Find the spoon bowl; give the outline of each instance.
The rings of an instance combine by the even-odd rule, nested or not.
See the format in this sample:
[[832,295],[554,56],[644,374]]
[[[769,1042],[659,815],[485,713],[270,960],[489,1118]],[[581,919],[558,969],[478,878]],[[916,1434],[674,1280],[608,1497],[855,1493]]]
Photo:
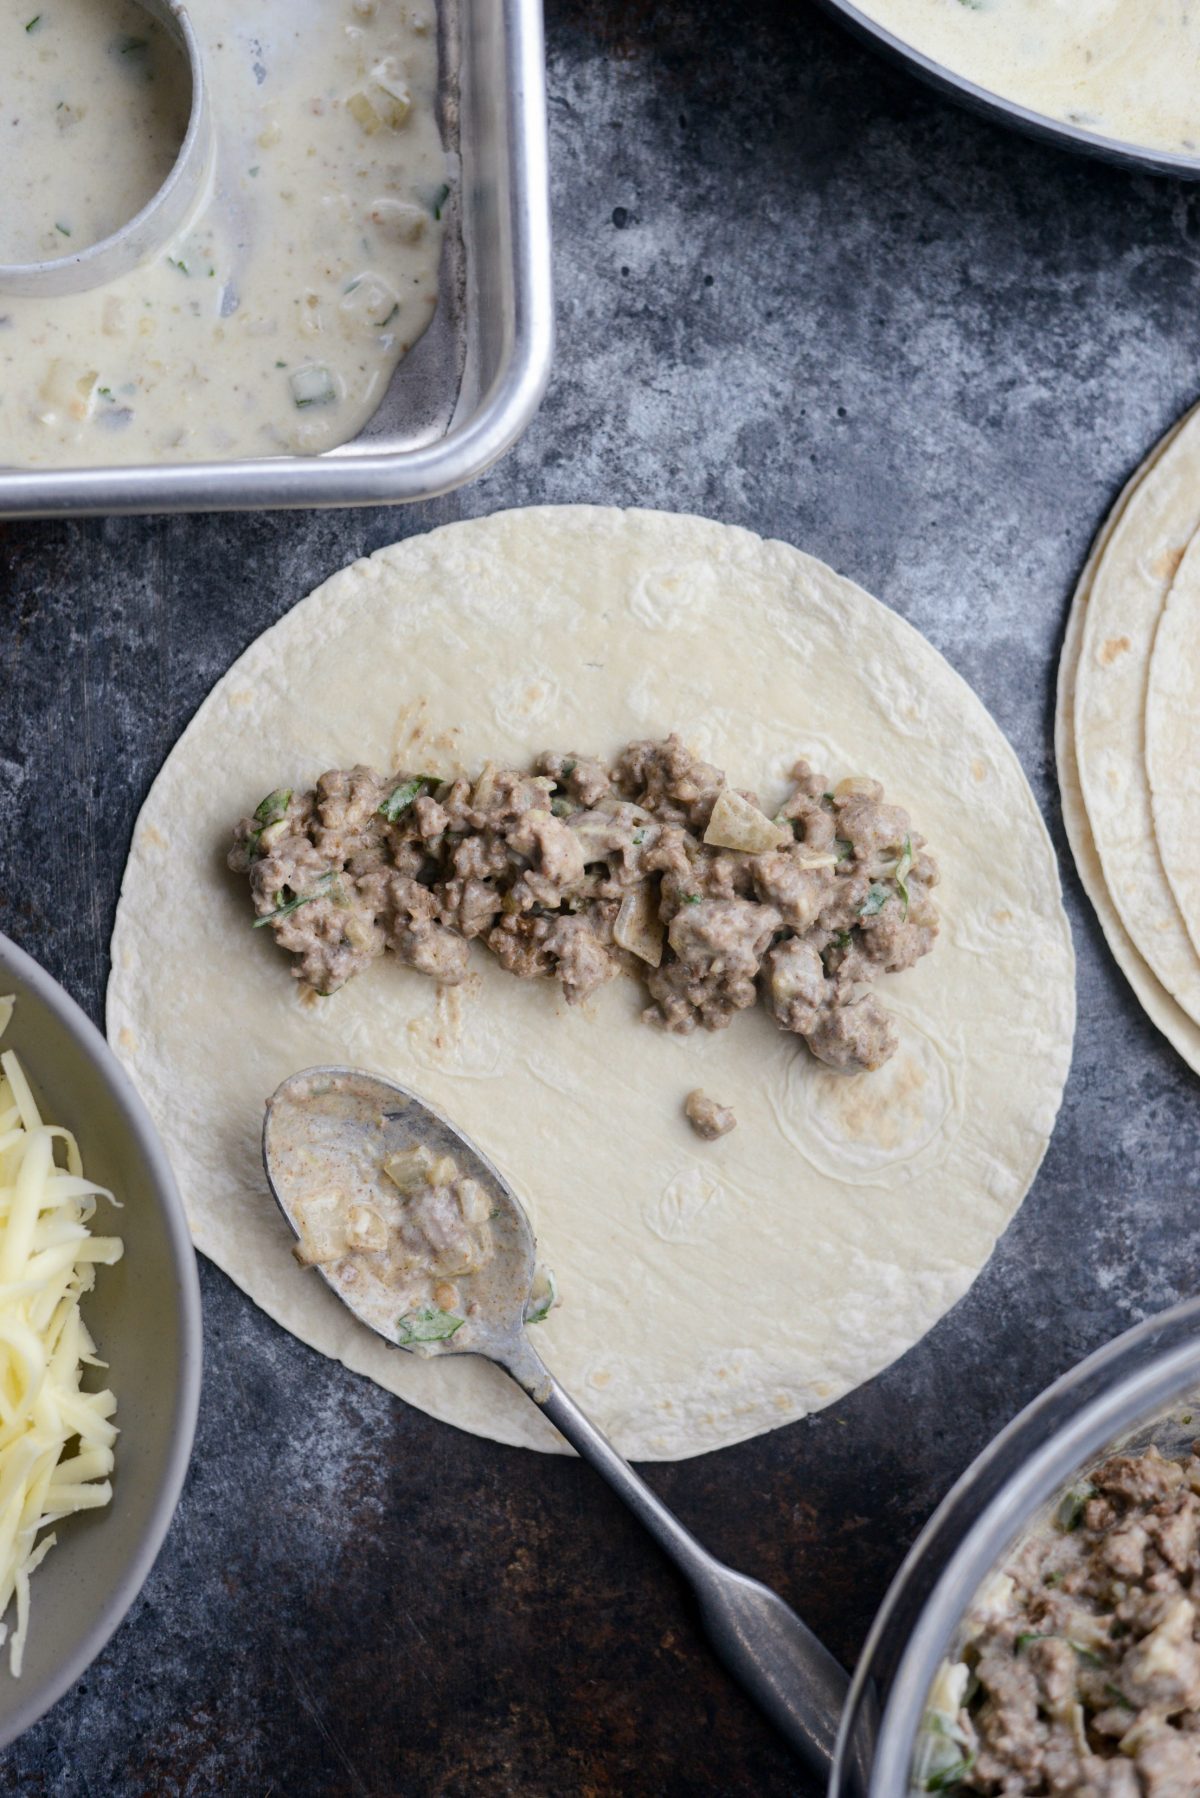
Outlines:
[[263,1137],[264,1166],[273,1196],[301,1245],[305,1240],[311,1208],[333,1197],[344,1205],[377,1201],[387,1159],[420,1146],[455,1163],[456,1177],[473,1180],[486,1196],[492,1255],[478,1272],[457,1276],[455,1284],[464,1321],[452,1334],[431,1339],[417,1339],[394,1292],[371,1274],[355,1256],[315,1263],[317,1272],[358,1319],[395,1346],[422,1356],[477,1354],[509,1366],[520,1355],[536,1274],[536,1240],[526,1212],[501,1174],[482,1152],[443,1115],[400,1084],[361,1070],[324,1066],[303,1070],[284,1081],[267,1103]]
[[[690,1582],[716,1653],[812,1769],[827,1777],[848,1678],[832,1656],[777,1594],[716,1560],[682,1525],[561,1387],[525,1335],[531,1300],[536,1274],[536,1242],[524,1209],[496,1168],[451,1122],[410,1091],[385,1078],[349,1068],[317,1067],[289,1076],[267,1103],[263,1137],[264,1164],[271,1190],[297,1237],[297,1258],[312,1264],[354,1315],[394,1345],[424,1355],[480,1354],[506,1369],[578,1453],[604,1477]],[[423,1271],[435,1304],[412,1308],[412,1204],[385,1164],[400,1159],[402,1174],[424,1150],[420,1190],[435,1197],[439,1186],[458,1196],[462,1213],[445,1213],[461,1232],[468,1212],[484,1220],[491,1239],[468,1272]],[[444,1257],[438,1228],[424,1237],[430,1254]]]

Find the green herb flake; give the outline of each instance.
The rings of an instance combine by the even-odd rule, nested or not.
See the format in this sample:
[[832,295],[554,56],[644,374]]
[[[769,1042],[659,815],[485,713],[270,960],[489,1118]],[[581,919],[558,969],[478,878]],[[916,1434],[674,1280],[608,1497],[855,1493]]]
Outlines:
[[391,324],[398,314],[400,310],[399,302],[395,302],[387,316],[381,321],[379,328],[384,329]]
[[544,1269],[547,1288],[545,1295],[536,1301],[531,1297],[525,1313],[525,1322],[530,1324],[543,1322],[558,1300],[558,1289],[556,1279],[551,1269]]
[[42,21],[43,15],[40,13],[35,15],[25,24],[24,29],[26,33],[32,33]]
[[69,227],[60,222],[56,222],[56,231],[69,238],[72,234]]
[[839,932],[834,941],[834,946],[840,950],[844,950],[848,948],[852,939],[851,933],[848,929],[844,931]]
[[181,273],[186,276],[190,273],[188,263],[183,258],[178,259],[168,256],[166,259],[169,265],[173,266]]
[[399,786],[379,805],[378,811],[390,823],[395,823],[398,819],[413,803],[417,799],[431,787],[438,784],[435,777],[421,775],[413,778]]
[[118,48],[121,55],[134,55],[146,50],[148,46],[148,39],[141,37],[127,35],[119,40]]
[[632,834],[631,841],[634,846],[640,846],[645,842],[646,833],[644,829],[640,829]]
[[97,389],[98,394],[103,398],[107,400],[112,401],[114,397],[112,390],[106,386],[102,386]]
[[335,874],[331,872],[318,880],[316,888],[311,892],[294,896],[278,905],[272,912],[255,920],[252,928],[257,929],[276,922],[316,899],[323,897],[336,878]]
[[451,1312],[435,1309],[430,1307],[406,1314],[397,1321],[397,1339],[401,1346],[447,1340],[455,1334],[465,1323],[465,1318]]
[[260,172],[261,165],[253,165],[248,170],[249,177],[257,177]]
[[286,361],[276,360],[275,364],[276,368],[282,369],[288,367]]
[[836,858],[838,862],[844,861],[853,855],[854,851],[853,843],[846,839],[837,838],[835,842]]
[[1055,1521],[1058,1528],[1065,1533],[1069,1533],[1077,1528],[1081,1522],[1085,1508],[1089,1500],[1095,1496],[1095,1489],[1088,1481],[1068,1490],[1059,1503],[1055,1515]]
[[254,813],[255,820],[264,827],[277,822],[284,818],[293,794],[293,789],[277,789],[265,797],[259,804]]
[[1119,1707],[1132,1711],[1136,1709],[1132,1702],[1113,1683],[1106,1683],[1104,1687],[1104,1693]]
[[258,827],[247,839],[247,846],[252,856],[257,856],[261,850],[261,839],[265,831],[285,818],[293,789],[277,789],[265,797],[255,810],[254,817]]
[[930,1776],[925,1782],[925,1791],[930,1792],[943,1792],[964,1780],[969,1774],[975,1763],[976,1756],[973,1750],[953,1765]]
[[869,918],[878,915],[892,896],[891,888],[881,883],[876,882],[871,885],[866,899],[859,912],[860,918]]
[[444,208],[451,192],[449,184],[443,183],[428,196],[428,208],[435,220],[441,221]]
[[682,903],[688,905],[699,905],[702,901],[702,895],[698,894],[684,895]]

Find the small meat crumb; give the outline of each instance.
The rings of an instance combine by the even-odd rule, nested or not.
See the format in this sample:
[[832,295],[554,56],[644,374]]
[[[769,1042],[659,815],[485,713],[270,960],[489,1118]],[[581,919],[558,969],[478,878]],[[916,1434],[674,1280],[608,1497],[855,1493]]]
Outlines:
[[737,1120],[732,1108],[718,1103],[700,1089],[695,1089],[687,1095],[684,1104],[685,1113],[695,1132],[705,1141],[712,1141],[728,1133],[736,1126]]

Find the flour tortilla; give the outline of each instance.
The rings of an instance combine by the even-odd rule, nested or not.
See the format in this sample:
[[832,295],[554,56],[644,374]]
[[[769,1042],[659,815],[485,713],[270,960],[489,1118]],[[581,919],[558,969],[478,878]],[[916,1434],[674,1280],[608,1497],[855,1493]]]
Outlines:
[[1168,881],[1156,837],[1144,752],[1148,671],[1155,633],[1175,573],[1200,521],[1200,414],[1193,412],[1169,441],[1117,520],[1096,568],[1084,617],[1074,700],[1074,732],[1082,793],[1107,889],[1130,940],[1160,982],[1194,1022],[1200,1022],[1200,960]]
[[1151,661],[1148,686],[1145,753],[1156,838],[1168,880],[1194,948],[1200,953],[1200,537],[1193,537],[1176,574],[1158,625]]
[[1084,890],[1092,904],[1109,948],[1150,1020],[1194,1070],[1200,1071],[1200,1029],[1169,993],[1140,954],[1125,929],[1107,887],[1082,795],[1074,727],[1076,681],[1086,616],[1097,568],[1131,499],[1183,427],[1184,421],[1174,427],[1132,475],[1098,536],[1077,585],[1066,628],[1059,669],[1055,729],[1056,755],[1064,824]]
[[[410,1083],[469,1132],[523,1195],[564,1298],[535,1336],[550,1365],[629,1456],[671,1460],[738,1441],[832,1402],[910,1347],[971,1284],[1031,1183],[1053,1126],[1070,1058],[1074,1013],[1073,957],[1052,848],[1014,753],[977,698],[918,633],[859,589],[795,549],[697,518],[581,507],[508,512],[408,540],[340,572],[255,643],[220,681],[165,764],[136,826],[114,933],[108,1032],[166,1135],[198,1245],[285,1327],[434,1415],[491,1438],[548,1450],[564,1445],[497,1370],[472,1360],[426,1362],[383,1347],[295,1260],[258,1166],[263,1099],[287,1073],[310,1063],[350,1061]],[[672,727],[770,804],[800,753],[836,777],[875,774],[928,838],[941,864],[942,934],[932,956],[879,986],[901,1029],[902,1049],[880,1073],[847,1079],[822,1068],[759,1007],[720,1033],[671,1038],[639,1021],[644,995],[631,979],[610,982],[585,1009],[567,1009],[550,983],[518,983],[478,951],[470,988],[443,992],[388,958],[329,999],[306,1003],[267,932],[251,930],[247,888],[222,866],[231,824],[269,790],[357,760],[446,772],[562,746],[604,753]],[[739,1127],[713,1145],[700,1142],[683,1119],[682,1098],[697,1085],[736,1109]]]

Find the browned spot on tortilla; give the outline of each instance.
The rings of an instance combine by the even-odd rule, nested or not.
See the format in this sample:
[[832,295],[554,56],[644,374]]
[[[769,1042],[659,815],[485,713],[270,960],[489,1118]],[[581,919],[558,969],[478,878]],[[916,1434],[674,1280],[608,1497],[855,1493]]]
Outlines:
[[404,751],[413,749],[424,741],[427,732],[429,701],[425,695],[419,695],[416,699],[403,706],[397,714],[392,737],[392,760],[395,766],[402,766],[405,759]]
[[1126,636],[1109,638],[1101,645],[1097,653],[1097,660],[1104,666],[1110,666],[1121,656],[1129,652],[1131,648],[1131,640]]
[[970,767],[971,775],[976,782],[981,782],[987,777],[987,766],[981,757],[975,757],[972,761]]
[[1007,909],[1001,908],[993,912],[992,916],[995,923],[1002,925],[1006,925],[1012,921],[1012,913]]
[[143,828],[142,837],[143,843],[157,848],[166,847],[166,840],[154,825],[148,824]]
[[835,1101],[833,1108],[841,1127],[845,1140],[874,1142],[883,1149],[898,1149],[907,1138],[907,1125],[921,1113],[919,1096],[928,1083],[928,1072],[918,1060],[897,1058],[891,1065],[894,1070],[884,1106],[880,1103],[880,1088],[871,1075],[837,1076],[840,1085],[833,1090]]
[[448,1059],[461,1042],[463,1031],[463,1001],[461,987],[438,984],[435,994],[432,1010],[408,1022],[407,1033],[439,1059]]
[[1186,545],[1178,548],[1169,548],[1160,552],[1151,565],[1151,570],[1155,577],[1166,582],[1172,581],[1186,551]]

